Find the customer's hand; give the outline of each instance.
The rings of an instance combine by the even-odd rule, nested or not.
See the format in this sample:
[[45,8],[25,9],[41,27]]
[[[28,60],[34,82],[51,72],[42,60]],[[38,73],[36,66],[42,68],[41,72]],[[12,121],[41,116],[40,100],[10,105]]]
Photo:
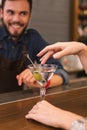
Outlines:
[[36,55],[40,57],[41,56],[43,56],[40,60],[43,65],[49,58],[53,56],[53,58],[58,59],[63,57],[63,56],[75,54],[79,55],[81,51],[82,52],[86,46],[82,43],[76,42],[57,42],[57,43],[50,45],[46,47]]
[[82,119],[82,117],[76,114],[63,110],[54,106],[47,102],[48,101],[43,100],[43,101],[37,103],[28,113],[25,117],[25,118],[29,119],[33,119],[44,124],[54,127],[58,128],[62,128],[68,130],[70,130],[72,122],[78,119]]

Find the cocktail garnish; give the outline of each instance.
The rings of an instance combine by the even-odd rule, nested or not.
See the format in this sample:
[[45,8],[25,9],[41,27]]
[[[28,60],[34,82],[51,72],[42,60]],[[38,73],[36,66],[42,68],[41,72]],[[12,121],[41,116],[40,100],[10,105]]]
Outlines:
[[33,73],[34,77],[37,81],[41,81],[42,80],[42,76],[41,75],[38,71],[34,71]]

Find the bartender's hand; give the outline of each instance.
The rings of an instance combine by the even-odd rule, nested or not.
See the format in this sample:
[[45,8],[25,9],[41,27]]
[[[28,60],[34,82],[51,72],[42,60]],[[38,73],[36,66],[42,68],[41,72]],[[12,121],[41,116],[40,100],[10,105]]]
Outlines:
[[23,83],[27,85],[28,86],[37,87],[35,86],[39,87],[40,87],[40,86],[35,79],[33,75],[29,69],[26,69],[18,75],[16,77],[18,81],[18,85],[21,86],[22,84]]

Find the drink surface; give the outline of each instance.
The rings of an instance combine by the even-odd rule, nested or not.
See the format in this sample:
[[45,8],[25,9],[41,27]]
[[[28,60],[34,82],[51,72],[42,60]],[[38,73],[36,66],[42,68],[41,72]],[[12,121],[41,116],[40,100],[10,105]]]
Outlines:
[[52,73],[54,73],[57,68],[57,66],[53,64],[43,64],[45,65],[38,64],[36,68],[33,67],[33,65],[29,65],[29,67],[34,75],[34,76],[37,81],[41,81],[41,83],[44,79],[45,82],[48,80]]

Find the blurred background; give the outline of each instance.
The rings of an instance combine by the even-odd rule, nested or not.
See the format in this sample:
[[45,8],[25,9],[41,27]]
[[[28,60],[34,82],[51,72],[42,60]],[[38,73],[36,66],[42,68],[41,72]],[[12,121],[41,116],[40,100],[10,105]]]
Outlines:
[[70,18],[70,0],[33,0],[33,6],[31,22],[29,26],[33,28],[36,28],[42,35],[45,40],[46,40],[50,43],[52,43],[58,41],[65,41],[69,40],[69,34]]

